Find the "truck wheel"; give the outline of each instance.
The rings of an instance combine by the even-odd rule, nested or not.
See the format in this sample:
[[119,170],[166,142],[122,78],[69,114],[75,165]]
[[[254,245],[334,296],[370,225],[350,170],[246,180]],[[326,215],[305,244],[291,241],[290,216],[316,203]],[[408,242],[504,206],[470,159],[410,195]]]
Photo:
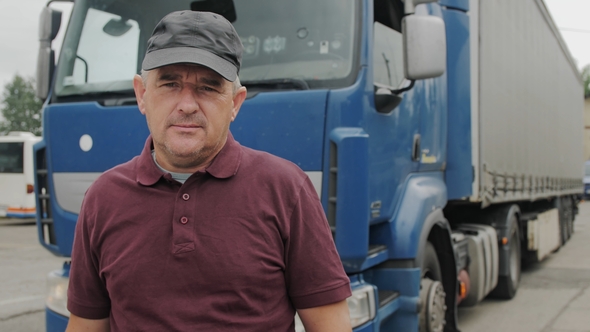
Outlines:
[[491,297],[503,299],[511,299],[516,295],[521,275],[521,251],[518,224],[516,215],[513,215],[511,221],[512,227],[509,239],[509,276],[498,276],[498,283],[495,289],[490,293]]
[[442,332],[446,323],[445,316],[447,307],[445,303],[445,294],[442,282],[442,273],[435,249],[431,242],[427,242],[424,253],[422,265],[422,277],[420,287],[420,299],[422,303],[419,320],[419,332]]
[[567,235],[568,239],[573,235],[574,231],[574,224],[573,226],[574,218],[574,210],[573,208],[574,204],[571,198],[567,196],[566,201],[566,209],[567,231],[568,231]]

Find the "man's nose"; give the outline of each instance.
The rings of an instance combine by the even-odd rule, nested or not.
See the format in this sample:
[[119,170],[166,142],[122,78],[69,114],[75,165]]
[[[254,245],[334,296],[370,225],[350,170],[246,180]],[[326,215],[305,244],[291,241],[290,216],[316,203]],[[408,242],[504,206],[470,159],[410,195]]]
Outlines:
[[199,111],[199,106],[197,94],[194,87],[190,86],[184,86],[180,92],[179,98],[180,98],[178,105],[178,110],[184,113],[190,114]]

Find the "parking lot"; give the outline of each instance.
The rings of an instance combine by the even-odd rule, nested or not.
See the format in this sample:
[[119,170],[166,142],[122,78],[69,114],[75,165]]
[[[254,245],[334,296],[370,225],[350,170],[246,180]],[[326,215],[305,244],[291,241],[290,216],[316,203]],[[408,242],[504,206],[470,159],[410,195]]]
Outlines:
[[[523,268],[520,287],[515,298],[510,301],[486,300],[474,307],[459,309],[459,325],[462,332],[573,332],[590,331],[590,254],[590,202],[580,205],[580,213],[575,220],[575,232],[570,242],[543,262]],[[33,221],[0,218],[0,308],[0,331],[21,332],[44,332],[44,314],[45,276],[51,271],[60,267],[66,259],[54,256],[42,247],[37,240],[37,230]]]
[[64,259],[55,256],[42,248],[37,239],[37,230],[33,220],[24,220],[0,218],[0,331],[29,332],[45,331],[44,320],[45,277],[50,271],[60,267]]

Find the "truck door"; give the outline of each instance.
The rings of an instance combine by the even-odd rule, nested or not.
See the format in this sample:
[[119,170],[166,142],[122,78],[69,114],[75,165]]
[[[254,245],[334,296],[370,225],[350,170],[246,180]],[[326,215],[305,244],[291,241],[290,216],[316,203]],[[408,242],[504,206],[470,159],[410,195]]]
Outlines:
[[[414,88],[414,106],[419,114],[420,121],[419,134],[419,139],[414,148],[418,153],[419,163],[419,171],[429,171],[442,170],[446,152],[446,129],[447,89],[447,75],[446,73],[439,77],[416,81]],[[416,15],[426,15],[443,16],[439,6],[429,5],[420,5],[416,7]]]

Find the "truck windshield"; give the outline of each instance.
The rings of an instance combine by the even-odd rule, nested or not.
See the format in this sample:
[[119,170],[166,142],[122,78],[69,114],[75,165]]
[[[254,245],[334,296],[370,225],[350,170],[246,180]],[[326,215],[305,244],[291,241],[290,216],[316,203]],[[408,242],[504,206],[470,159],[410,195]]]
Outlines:
[[[350,85],[356,77],[354,49],[358,10],[356,1],[352,0],[235,0],[235,11],[237,19],[233,22],[244,46],[243,61],[239,79],[246,85],[259,86],[264,85],[266,89],[280,89],[290,82],[293,88],[332,88]],[[202,1],[176,0],[172,1],[152,0],[81,0],[75,2],[60,56],[54,91],[56,97],[104,95],[108,94],[132,96],[132,77],[140,71],[147,41],[156,23],[166,14],[173,11],[190,9]]]

